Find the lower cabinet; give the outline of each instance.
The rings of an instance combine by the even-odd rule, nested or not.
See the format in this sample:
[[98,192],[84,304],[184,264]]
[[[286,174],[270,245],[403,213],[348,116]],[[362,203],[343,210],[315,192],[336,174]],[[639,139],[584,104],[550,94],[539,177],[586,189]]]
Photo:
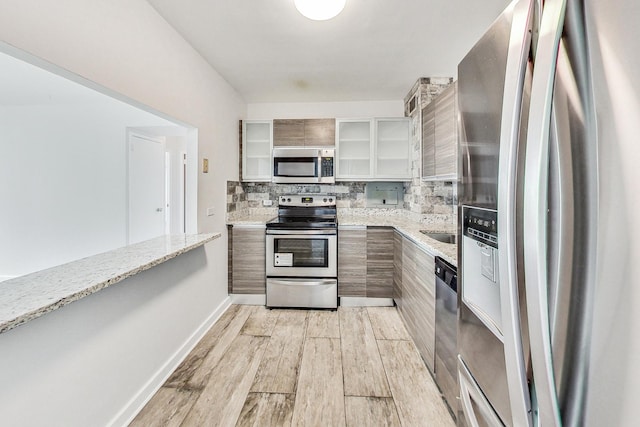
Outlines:
[[366,263],[367,275],[366,296],[376,298],[393,298],[394,260],[394,229],[387,227],[368,227],[366,247],[367,258]]
[[234,294],[265,294],[266,290],[266,249],[265,226],[236,226],[230,227],[228,231],[229,241],[229,293]]
[[394,258],[394,229],[389,227],[346,226],[348,227],[339,227],[338,236],[338,293],[340,297],[393,298]]
[[394,256],[393,260],[394,264],[393,281],[393,298],[399,310],[401,310],[402,304],[402,271],[403,265],[402,261],[403,251],[403,242],[404,236],[396,230],[394,230],[393,237]]
[[367,238],[367,231],[366,227],[338,227],[338,297],[366,297],[367,263],[367,254],[366,250]]
[[400,295],[398,308],[409,333],[412,337],[423,359],[430,370],[434,372],[435,328],[435,292],[434,257],[423,250],[411,240],[402,236],[401,275],[401,282],[399,288],[396,292]]

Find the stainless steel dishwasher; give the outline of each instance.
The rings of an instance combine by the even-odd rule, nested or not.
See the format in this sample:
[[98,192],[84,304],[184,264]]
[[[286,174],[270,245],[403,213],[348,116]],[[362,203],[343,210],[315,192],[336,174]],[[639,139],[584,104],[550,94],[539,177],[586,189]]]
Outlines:
[[435,360],[435,376],[436,382],[440,389],[453,414],[457,414],[459,391],[457,376],[457,269],[441,258],[436,256],[435,261],[436,297]]

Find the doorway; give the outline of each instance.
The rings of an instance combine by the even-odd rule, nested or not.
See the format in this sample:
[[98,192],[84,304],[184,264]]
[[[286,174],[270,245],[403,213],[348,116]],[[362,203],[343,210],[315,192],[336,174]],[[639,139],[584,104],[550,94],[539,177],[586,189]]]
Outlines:
[[128,137],[128,245],[160,236],[165,234],[167,230],[167,202],[166,193],[167,173],[165,142],[164,137],[154,137],[138,133],[129,132]]

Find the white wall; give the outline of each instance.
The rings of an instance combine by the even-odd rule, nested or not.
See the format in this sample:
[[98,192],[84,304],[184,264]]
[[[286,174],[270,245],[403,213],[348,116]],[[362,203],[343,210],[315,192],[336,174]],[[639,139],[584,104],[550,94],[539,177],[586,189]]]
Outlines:
[[60,426],[70,427],[125,425],[153,392],[168,376],[207,329],[227,307],[226,290],[213,286],[202,287],[202,283],[209,283],[216,270],[209,260],[225,243],[219,239],[169,261],[0,335],[0,424],[4,426]]
[[247,105],[247,119],[254,120],[314,118],[350,118],[373,117],[400,117],[404,116],[404,100],[397,100],[395,101],[378,101],[344,102],[300,103],[255,103]]
[[0,106],[0,201],[4,207],[0,212],[0,275],[19,276],[126,245],[127,198],[126,165],[126,127],[134,125],[167,125],[166,121],[115,100],[104,97],[99,102],[74,104],[7,106]]
[[[198,227],[200,231],[225,231],[226,180],[238,179],[238,120],[247,114],[244,100],[143,0],[63,0],[55,2],[24,0],[4,7],[0,16],[0,40],[31,53],[198,129],[198,156],[209,158],[210,170],[208,174],[198,173]],[[189,278],[189,286],[182,286],[169,275],[157,285],[167,289],[162,295],[150,284],[141,287],[140,294],[128,307],[128,313],[120,322],[119,302],[128,304],[129,294],[105,291],[95,294],[96,305],[82,300],[69,305],[68,310],[78,310],[61,328],[75,324],[81,328],[84,321],[93,323],[94,309],[104,311],[98,321],[105,333],[66,333],[59,328],[56,341],[48,339],[49,327],[31,329],[36,323],[46,325],[55,312],[0,336],[3,360],[2,377],[9,375],[12,381],[0,381],[0,394],[28,409],[20,414],[35,420],[31,423],[21,420],[20,424],[37,424],[39,407],[52,410],[45,398],[54,393],[55,410],[45,424],[78,425],[102,425],[139,391],[145,389],[145,381],[158,381],[150,374],[159,370],[160,360],[168,361],[193,332],[225,301],[227,282],[226,241],[224,237],[209,245],[204,254],[203,267]],[[146,352],[142,338],[152,333],[156,342],[167,340],[167,345],[154,346]],[[30,354],[29,358],[13,357],[5,363],[6,348],[14,348],[18,355]],[[43,381],[35,381],[31,373],[54,372]],[[170,273],[185,259],[180,257],[161,272]],[[79,387],[67,378],[78,379],[77,371],[85,373]],[[205,214],[207,207],[215,207],[215,215],[209,217]],[[49,359],[50,346],[57,350],[56,356]],[[130,365],[131,369],[120,370],[122,363]],[[135,288],[141,283],[134,280],[129,283]],[[11,408],[2,408],[3,417]],[[102,355],[97,361],[92,358],[98,353]],[[137,327],[127,328],[129,321]],[[157,297],[164,301],[156,306]],[[137,325],[135,319],[146,319]],[[170,326],[170,334],[162,329]],[[142,370],[147,362],[150,368]]]

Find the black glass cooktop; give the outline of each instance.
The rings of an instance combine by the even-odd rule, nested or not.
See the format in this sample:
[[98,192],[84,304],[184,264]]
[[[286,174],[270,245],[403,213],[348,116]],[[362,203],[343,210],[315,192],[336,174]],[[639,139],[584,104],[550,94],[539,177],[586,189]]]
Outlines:
[[335,228],[337,225],[337,221],[335,216],[331,217],[284,217],[280,216],[266,223],[267,228],[280,228],[284,229],[307,228]]

